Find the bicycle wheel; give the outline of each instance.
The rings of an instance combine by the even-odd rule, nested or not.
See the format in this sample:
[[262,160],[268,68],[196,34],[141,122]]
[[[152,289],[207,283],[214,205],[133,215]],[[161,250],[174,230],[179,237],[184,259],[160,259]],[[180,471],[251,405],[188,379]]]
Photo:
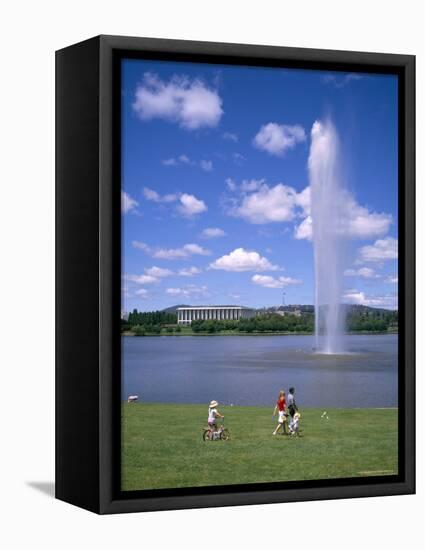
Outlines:
[[221,440],[225,440],[226,441],[230,439],[230,434],[228,430],[226,429],[224,429],[221,434]]
[[205,429],[203,433],[203,440],[205,441],[209,441],[211,438],[211,433],[209,429]]

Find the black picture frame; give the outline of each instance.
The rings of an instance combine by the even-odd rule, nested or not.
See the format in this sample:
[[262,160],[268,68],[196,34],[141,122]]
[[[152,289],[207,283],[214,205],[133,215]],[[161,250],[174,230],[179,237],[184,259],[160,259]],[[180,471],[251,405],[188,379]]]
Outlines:
[[[415,56],[354,52],[110,36],[99,36],[56,52],[56,498],[100,514],[173,509],[407,494],[415,493]],[[132,57],[212,63],[397,74],[399,81],[399,367],[399,474],[394,476],[303,482],[292,482],[126,492],[120,491],[120,345],[119,340],[121,262],[120,257],[120,94],[119,63],[123,57]]]

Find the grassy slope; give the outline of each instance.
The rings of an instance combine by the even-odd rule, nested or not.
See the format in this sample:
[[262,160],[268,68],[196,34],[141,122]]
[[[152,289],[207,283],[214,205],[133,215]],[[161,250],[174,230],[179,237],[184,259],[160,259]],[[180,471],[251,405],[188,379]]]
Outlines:
[[273,407],[222,407],[218,409],[225,415],[226,426],[231,432],[231,440],[227,442],[220,441],[206,442],[202,441],[202,429],[206,424],[207,407],[202,405],[138,404],[123,404],[123,420],[122,480],[123,490],[216,485],[310,479],[318,479],[393,474],[397,472],[397,409],[328,409],[329,420],[321,418],[322,409],[303,409],[301,421],[302,436],[298,438],[271,436],[276,423],[271,416]]

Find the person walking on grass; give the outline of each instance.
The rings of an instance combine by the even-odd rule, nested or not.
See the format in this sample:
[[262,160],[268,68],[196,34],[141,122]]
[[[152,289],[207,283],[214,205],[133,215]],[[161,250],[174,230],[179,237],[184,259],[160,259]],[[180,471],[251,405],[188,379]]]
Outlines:
[[224,416],[220,414],[216,407],[218,406],[218,402],[216,400],[212,400],[210,403],[208,411],[208,425],[211,431],[216,431],[217,427],[216,418],[224,418]]
[[282,427],[282,435],[287,434],[286,425],[286,400],[285,393],[282,389],[279,393],[278,399],[274,408],[273,417],[275,417],[277,411],[279,415],[278,420],[278,424],[276,428],[273,432],[273,435],[277,435],[280,427]]
[[294,422],[294,417],[297,412],[298,412],[298,408],[295,401],[295,387],[289,388],[287,403],[288,407],[288,411],[291,418],[290,425],[290,429],[293,424]]

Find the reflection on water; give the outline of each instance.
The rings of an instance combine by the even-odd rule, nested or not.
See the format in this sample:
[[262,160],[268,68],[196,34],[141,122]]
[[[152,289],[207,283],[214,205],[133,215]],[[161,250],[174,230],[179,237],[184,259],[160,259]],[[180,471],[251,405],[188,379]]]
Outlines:
[[129,394],[138,394],[143,402],[206,403],[215,398],[222,404],[249,405],[274,405],[279,390],[295,386],[298,405],[309,407],[397,407],[397,365],[398,335],[355,335],[346,337],[346,346],[349,353],[345,355],[328,355],[315,353],[313,336],[202,336],[126,337],[122,338],[123,369],[122,376],[122,398],[126,399]]

